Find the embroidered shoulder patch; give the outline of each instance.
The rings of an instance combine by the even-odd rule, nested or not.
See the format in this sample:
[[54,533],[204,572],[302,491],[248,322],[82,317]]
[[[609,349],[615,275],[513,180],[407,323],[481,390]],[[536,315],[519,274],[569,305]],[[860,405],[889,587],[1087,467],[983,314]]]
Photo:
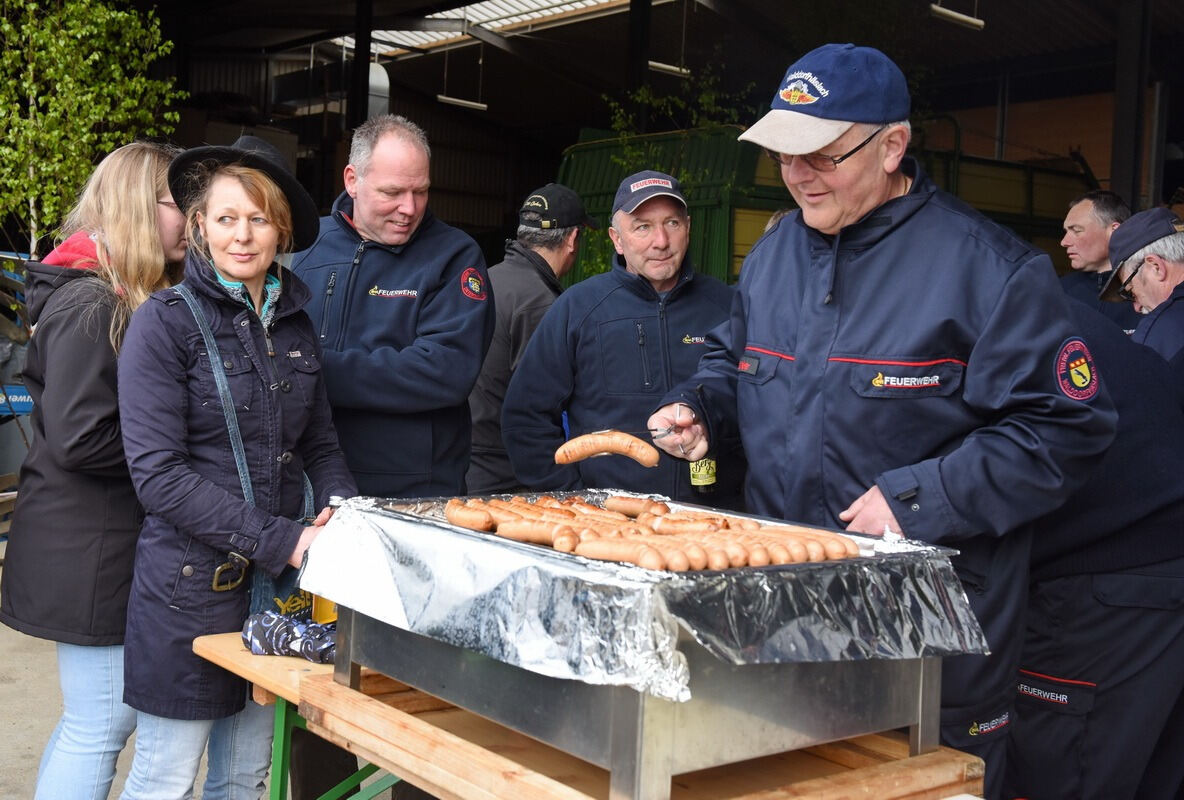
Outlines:
[[1054,364],[1056,378],[1059,388],[1066,396],[1079,401],[1088,401],[1096,395],[1099,387],[1097,371],[1091,354],[1083,341],[1077,338],[1065,340],[1058,350]]
[[461,277],[460,282],[462,292],[468,297],[475,300],[485,300],[487,295],[485,290],[484,281],[479,271],[475,268],[470,267],[464,271]]

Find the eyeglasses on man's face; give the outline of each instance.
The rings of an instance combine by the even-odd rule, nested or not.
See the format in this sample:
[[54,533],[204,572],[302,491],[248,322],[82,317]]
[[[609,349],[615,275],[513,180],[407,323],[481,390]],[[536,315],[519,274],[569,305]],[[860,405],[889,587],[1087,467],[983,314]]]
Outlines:
[[836,170],[838,165],[850,158],[867,145],[881,132],[889,126],[884,125],[878,128],[862,141],[850,150],[839,156],[833,156],[821,153],[814,153],[798,155],[787,155],[766,149],[766,153],[776,162],[783,166],[789,166],[795,158],[801,159],[812,169],[819,172],[830,172]]
[[1131,291],[1131,287],[1134,279],[1145,262],[1145,258],[1139,262],[1129,274],[1127,278],[1121,283],[1117,293],[1120,298],[1125,301],[1134,301],[1134,297]]

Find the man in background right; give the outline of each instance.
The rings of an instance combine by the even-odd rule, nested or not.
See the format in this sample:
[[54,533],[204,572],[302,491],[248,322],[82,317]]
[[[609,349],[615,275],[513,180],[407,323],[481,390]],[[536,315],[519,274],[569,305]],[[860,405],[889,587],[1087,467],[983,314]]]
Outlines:
[[1167,208],[1154,208],[1135,214],[1118,228],[1111,238],[1109,251],[1114,270],[1099,296],[1104,300],[1120,299],[1133,303],[1135,309],[1145,313],[1132,336],[1133,340],[1156,351],[1166,360],[1170,361],[1184,350],[1184,222]]
[[1065,234],[1060,243],[1066,250],[1071,270],[1061,277],[1061,285],[1068,295],[1099,311],[1117,324],[1128,334],[1132,333],[1140,320],[1140,314],[1128,304],[1107,303],[1099,299],[1098,294],[1112,274],[1108,253],[1109,240],[1114,231],[1130,217],[1130,210],[1120,196],[1111,191],[1097,190],[1085,193],[1071,201],[1063,226]]

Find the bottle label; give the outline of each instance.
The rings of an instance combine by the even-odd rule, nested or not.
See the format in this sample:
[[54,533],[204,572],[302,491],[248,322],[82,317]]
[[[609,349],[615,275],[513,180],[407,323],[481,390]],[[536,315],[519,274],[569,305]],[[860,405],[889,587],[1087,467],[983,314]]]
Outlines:
[[692,486],[713,486],[716,482],[716,459],[707,457],[690,463],[690,478]]

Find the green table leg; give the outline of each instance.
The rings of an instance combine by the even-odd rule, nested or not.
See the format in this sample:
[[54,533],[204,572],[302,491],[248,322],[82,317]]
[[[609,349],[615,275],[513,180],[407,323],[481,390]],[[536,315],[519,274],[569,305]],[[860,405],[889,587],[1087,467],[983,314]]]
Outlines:
[[[367,764],[345,780],[321,796],[318,800],[340,800],[348,795],[351,800],[371,800],[401,780],[395,776],[387,774],[368,786],[360,787],[361,783],[369,777],[379,771],[379,767],[372,764]],[[359,790],[354,794],[348,794],[355,788]]]
[[[287,800],[291,749],[291,733],[294,728],[306,729],[306,722],[297,710],[297,706],[277,696],[273,734],[270,800]],[[386,774],[367,787],[360,787],[361,783],[380,770],[376,765],[368,764],[321,796],[318,800],[340,800],[348,795],[351,800],[371,800],[400,781],[397,776]],[[353,789],[359,789],[354,795],[349,794]]]
[[277,697],[273,735],[271,777],[270,800],[287,800],[291,743],[291,732],[294,727],[305,728],[305,720],[298,714],[295,706],[281,697]]
[[372,800],[401,781],[398,777],[390,774],[386,774],[367,787],[361,788],[358,793],[351,798],[351,800]]

